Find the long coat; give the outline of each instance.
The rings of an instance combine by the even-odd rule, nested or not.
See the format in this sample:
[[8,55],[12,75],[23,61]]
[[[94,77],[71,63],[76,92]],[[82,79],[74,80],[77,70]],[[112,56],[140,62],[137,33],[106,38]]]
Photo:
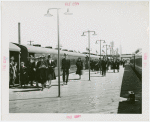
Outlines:
[[117,62],[116,63],[116,69],[119,69],[119,64],[121,63]]
[[113,61],[112,64],[112,69],[116,69],[116,62]]
[[28,70],[26,66],[22,67],[20,69],[20,77],[21,85],[29,84],[28,83]]
[[35,80],[35,74],[34,67],[35,69],[35,64],[36,63],[32,62],[33,63],[29,62],[27,68],[28,66],[28,71],[29,81],[31,81]]
[[46,61],[39,61],[37,65],[37,67],[39,71],[38,70],[39,74],[39,78],[38,76],[39,82],[41,82],[43,84],[46,82],[47,78],[47,68],[48,66]]
[[62,59],[62,67],[63,71],[65,69],[69,70],[67,69],[70,69],[70,60],[68,59],[64,59],[66,58]]
[[83,62],[81,61],[77,61],[76,63],[77,69],[76,74],[82,75],[83,66]]
[[107,66],[107,61],[102,61],[101,66],[102,64],[102,69],[104,69],[105,70]]
[[48,67],[47,72],[47,78],[48,80],[52,80],[56,79],[56,77],[54,69],[56,66],[55,62],[54,62],[52,59],[50,64],[49,60],[47,60]]

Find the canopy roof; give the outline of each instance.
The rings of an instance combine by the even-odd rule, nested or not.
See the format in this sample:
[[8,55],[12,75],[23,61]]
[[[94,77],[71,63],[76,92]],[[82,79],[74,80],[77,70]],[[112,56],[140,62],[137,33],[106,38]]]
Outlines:
[[20,48],[14,44],[10,42],[9,45],[9,51],[13,51],[20,52]]

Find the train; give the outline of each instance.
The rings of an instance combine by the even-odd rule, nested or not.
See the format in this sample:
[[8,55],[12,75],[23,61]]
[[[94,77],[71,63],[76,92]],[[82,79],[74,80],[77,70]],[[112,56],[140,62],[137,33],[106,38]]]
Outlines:
[[139,78],[142,79],[142,49],[140,48],[136,50],[131,59],[130,62],[131,67],[132,67]]
[[[37,57],[38,57],[42,55],[45,55],[47,59],[47,57],[50,53],[52,57],[52,58],[54,61],[56,65],[55,70],[56,77],[58,74],[58,69],[57,65],[58,66],[57,62],[58,54],[58,49],[49,48],[33,46],[31,45],[23,45],[15,43],[11,43],[10,41],[9,46],[9,57],[14,56],[15,60],[18,64],[17,68],[20,69],[20,62],[22,62],[22,60],[25,64],[26,65],[29,60],[28,56],[29,58],[30,56]],[[86,56],[89,53],[85,52],[81,53],[77,52],[75,52],[71,50],[62,49],[61,51],[60,49],[60,68],[61,66],[61,61],[63,58],[64,57],[64,53],[68,54],[68,57],[70,60],[71,65],[70,72],[71,73],[76,71],[76,62],[79,56],[83,62],[84,67],[85,67],[86,59],[87,59]],[[90,59],[95,60],[95,59],[99,59],[100,56],[92,53],[91,52]],[[60,74],[62,75],[62,71]]]

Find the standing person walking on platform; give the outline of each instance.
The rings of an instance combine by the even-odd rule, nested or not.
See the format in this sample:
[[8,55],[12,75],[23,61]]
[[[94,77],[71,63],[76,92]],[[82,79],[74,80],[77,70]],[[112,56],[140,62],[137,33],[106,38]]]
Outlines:
[[125,60],[123,58],[122,65],[123,63],[123,69],[125,66]]
[[63,83],[64,85],[66,81],[66,86],[67,84],[69,75],[70,65],[70,60],[68,59],[68,55],[66,54],[64,54],[64,59],[62,59],[62,68],[61,68],[63,71]]
[[79,76],[79,81],[81,78],[83,67],[83,62],[82,62],[80,57],[79,57],[76,63],[77,69],[76,74],[80,75]]
[[101,75],[102,68],[102,64],[100,63],[102,63],[101,58],[99,58],[98,65],[98,67]]
[[40,57],[41,58],[41,62],[40,60],[37,65],[39,72],[39,79],[42,85],[42,89],[41,90],[43,91],[45,83],[46,83],[47,77],[47,71],[48,65],[47,67],[47,62],[44,61],[44,56]]
[[116,62],[114,58],[113,60],[112,64],[112,68],[115,74],[116,65]]
[[50,54],[48,56],[47,65],[48,63],[47,76],[49,87],[48,88],[52,87],[51,86],[51,80],[57,79],[56,78],[54,69],[56,66],[54,60],[52,60],[52,58]]
[[106,60],[107,64],[106,70],[108,73],[109,65],[109,59],[108,56]]
[[118,71],[119,73],[119,66],[120,64],[119,59],[117,59],[116,64],[116,68]]
[[106,71],[107,63],[106,58],[103,58],[102,63],[102,76],[106,76]]

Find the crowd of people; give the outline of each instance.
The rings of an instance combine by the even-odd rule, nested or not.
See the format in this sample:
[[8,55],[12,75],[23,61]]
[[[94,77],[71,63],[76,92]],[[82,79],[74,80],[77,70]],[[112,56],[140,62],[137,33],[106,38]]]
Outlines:
[[[16,79],[20,74],[20,83],[21,87],[26,87],[29,83],[32,87],[33,86],[33,82],[36,82],[36,86],[39,87],[39,85],[37,84],[41,83],[42,85],[42,92],[45,87],[46,87],[46,83],[48,83],[48,88],[52,87],[51,86],[51,81],[56,79],[55,70],[53,69],[57,66],[56,65],[53,59],[52,61],[52,56],[49,54],[47,58],[47,60],[45,55],[43,55],[39,57],[35,57],[31,56],[27,58],[29,58],[29,61],[26,65],[25,62],[21,62],[20,72],[18,72],[17,67],[17,62],[14,62],[14,58],[13,55],[10,59],[10,68],[9,73],[10,77],[9,86],[12,85],[14,86],[15,84]],[[119,59],[109,59],[106,57],[101,58],[103,59],[99,58],[99,60],[91,60],[90,63],[90,67],[92,71],[97,71],[95,72],[96,74],[98,70],[102,76],[105,76],[107,71],[109,67],[115,72],[115,69],[117,69],[119,73],[119,66],[122,65],[123,65],[124,68],[125,61],[123,60],[120,61]],[[68,55],[66,54],[64,54],[64,58],[62,59],[61,66],[62,66],[61,69],[63,72],[62,77],[63,75],[63,84],[66,85],[67,85],[68,81],[70,66],[70,59],[68,59]],[[80,75],[79,76],[79,79],[81,79],[82,72],[83,68],[83,62],[80,57],[79,57],[76,63],[77,71],[76,69],[76,74]],[[86,61],[85,62],[85,68],[87,68]]]
[[[20,82],[21,87],[25,86],[29,84],[31,84],[32,87],[33,85],[34,80],[36,82],[36,86],[39,87],[38,84],[39,83],[43,84],[42,85],[42,89],[40,90],[43,90],[46,86],[46,82],[48,82],[48,88],[52,87],[51,86],[51,80],[55,80],[56,78],[54,69],[56,66],[54,60],[53,61],[51,55],[48,55],[47,60],[46,57],[43,55],[38,58],[36,57],[35,59],[33,56],[29,57],[29,61],[25,66],[25,62],[21,62],[20,72],[17,74],[20,74]],[[12,57],[10,63],[10,81],[9,85],[13,85],[14,87],[15,83],[15,79],[16,75],[13,75],[18,73],[16,72],[14,67],[16,66],[14,61],[14,57]]]
[[[92,71],[100,71],[100,74],[103,76],[107,75],[106,74],[106,70],[107,72],[109,68],[110,69],[113,70],[114,74],[116,69],[119,73],[119,66],[122,65],[123,65],[124,68],[125,64],[125,60],[121,60],[117,59],[114,58],[110,59],[104,56],[103,58],[99,58],[99,60],[95,59],[96,60],[91,60],[90,63],[90,68]],[[96,73],[98,72],[94,72]]]

